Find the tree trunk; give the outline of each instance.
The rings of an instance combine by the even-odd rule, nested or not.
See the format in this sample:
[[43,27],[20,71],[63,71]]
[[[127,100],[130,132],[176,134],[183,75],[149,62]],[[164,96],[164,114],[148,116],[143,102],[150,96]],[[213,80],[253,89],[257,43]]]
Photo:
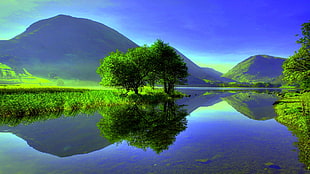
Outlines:
[[172,94],[174,90],[174,84],[172,83],[168,83],[168,91],[167,89],[168,93],[168,94]]
[[164,92],[168,94],[168,87],[166,82],[164,82]]
[[138,89],[139,88],[134,88],[134,90],[135,94],[139,94]]

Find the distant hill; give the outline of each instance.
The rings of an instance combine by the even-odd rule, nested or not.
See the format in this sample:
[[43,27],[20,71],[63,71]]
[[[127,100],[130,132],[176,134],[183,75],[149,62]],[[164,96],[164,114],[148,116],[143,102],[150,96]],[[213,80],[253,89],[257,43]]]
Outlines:
[[286,59],[285,58],[275,57],[267,55],[255,55],[257,56],[252,56],[241,62],[234,67],[226,73],[221,76],[224,77],[241,82],[278,82],[278,84],[281,80],[282,71],[283,71],[282,65],[283,63]]
[[[138,45],[130,40],[126,37],[113,29],[100,23],[90,20],[81,18],[77,18],[65,15],[59,15],[54,17],[38,21],[28,27],[25,32],[9,40],[0,41],[0,62],[15,68],[17,73],[22,72],[22,68],[26,68],[30,73],[40,76],[47,77],[51,74],[56,75],[62,78],[69,79],[90,80],[99,81],[101,77],[95,72],[99,64],[99,60],[117,49],[124,52],[131,48],[138,47]],[[210,75],[179,52],[179,54],[183,57],[189,68],[189,72],[191,75],[188,79],[188,84],[204,84],[203,78],[217,79],[221,76]]]

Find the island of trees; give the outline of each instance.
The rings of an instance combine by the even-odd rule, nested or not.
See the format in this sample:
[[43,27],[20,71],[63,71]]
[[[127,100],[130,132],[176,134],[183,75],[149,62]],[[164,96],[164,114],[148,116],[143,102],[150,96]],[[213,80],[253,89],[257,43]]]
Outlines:
[[183,60],[176,52],[174,48],[165,43],[161,40],[158,40],[149,47],[145,45],[145,46],[130,49],[125,53],[118,51],[112,52],[105,58],[100,60],[101,65],[98,67],[97,72],[102,78],[101,83],[99,84],[106,86],[120,86],[129,91],[133,91],[137,94],[139,94],[139,88],[148,85],[152,87],[156,84],[160,84],[163,85],[164,91],[166,94],[171,95],[174,93],[174,88],[176,84],[184,84],[188,75],[186,63]]

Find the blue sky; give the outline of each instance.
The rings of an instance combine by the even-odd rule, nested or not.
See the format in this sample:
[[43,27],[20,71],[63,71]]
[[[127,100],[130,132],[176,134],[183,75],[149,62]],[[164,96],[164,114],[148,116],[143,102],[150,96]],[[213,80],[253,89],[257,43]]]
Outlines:
[[258,54],[266,54],[275,56],[286,57],[290,56],[300,47],[296,42],[297,38],[295,35],[300,33],[301,24],[310,21],[310,0],[155,0],[151,1],[143,0],[6,0],[0,2],[0,40],[7,40],[21,33],[31,24],[39,20],[55,16],[59,14],[65,14],[77,17],[87,18],[104,24],[118,31],[133,41],[140,45],[146,44],[150,45],[157,39],[161,39],[170,44],[199,65],[215,68],[220,71],[224,72],[246,58]]

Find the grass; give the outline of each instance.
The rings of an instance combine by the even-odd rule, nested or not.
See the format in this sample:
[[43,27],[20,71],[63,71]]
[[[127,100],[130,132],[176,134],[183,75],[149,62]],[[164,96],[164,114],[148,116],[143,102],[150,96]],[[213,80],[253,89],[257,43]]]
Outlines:
[[108,90],[101,90],[93,91],[89,90],[83,91],[73,91],[65,92],[53,91],[47,90],[50,92],[35,91],[33,94],[28,91],[24,93],[20,92],[15,93],[3,94],[0,97],[1,108],[0,109],[0,116],[9,117],[13,116],[16,117],[34,115],[37,113],[43,113],[58,112],[62,111],[69,112],[76,110],[83,109],[88,109],[96,107],[105,106],[111,106],[111,105],[128,103],[128,99],[123,97],[119,96],[116,91]]
[[305,163],[306,169],[310,170],[310,92],[301,94],[299,93],[286,93],[283,99],[277,102],[275,106],[275,110],[278,116],[276,119],[278,122],[288,127],[291,132],[298,137],[298,141],[296,144],[299,150],[299,158],[300,162]]
[[[96,112],[97,109],[102,107],[127,104],[132,104],[147,103],[145,104],[157,103],[172,99],[177,96],[182,96],[182,94],[177,92],[171,97],[166,94],[160,89],[143,88],[139,95],[132,93],[125,93],[125,90],[106,88],[98,89],[63,87],[52,87],[30,86],[0,86],[0,119],[2,119],[1,124],[11,123],[8,125],[16,125],[16,123],[25,122],[29,123],[37,119],[42,120],[59,116],[63,114],[68,116],[75,115],[79,113],[83,113],[90,114]],[[23,118],[16,121],[10,122],[10,118]]]

